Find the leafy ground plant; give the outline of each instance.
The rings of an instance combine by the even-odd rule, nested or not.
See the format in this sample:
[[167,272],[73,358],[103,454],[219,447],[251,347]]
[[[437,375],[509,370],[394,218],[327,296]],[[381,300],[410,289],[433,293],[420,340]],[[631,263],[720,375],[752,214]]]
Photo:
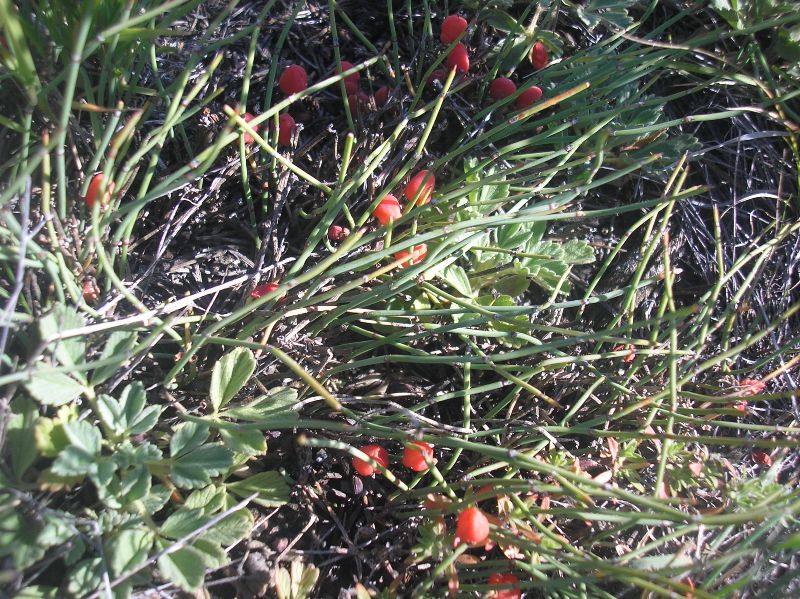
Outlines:
[[211,1],[62,3],[0,1],[0,202],[2,329],[0,336],[0,597],[269,597],[748,597],[790,594],[798,588],[798,421],[797,390],[799,286],[797,12],[774,0],[689,6],[663,2],[517,2]]

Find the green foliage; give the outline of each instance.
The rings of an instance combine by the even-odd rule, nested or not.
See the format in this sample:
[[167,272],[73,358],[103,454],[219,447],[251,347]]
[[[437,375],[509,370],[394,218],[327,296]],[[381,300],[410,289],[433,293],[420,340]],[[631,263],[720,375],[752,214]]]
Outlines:
[[[51,548],[66,547],[65,561],[69,567],[67,591],[72,597],[99,588],[104,576],[125,577],[127,581],[114,589],[114,597],[129,597],[133,582],[147,578],[153,553],[171,549],[156,560],[160,574],[184,590],[195,591],[202,585],[206,570],[223,567],[228,561],[225,548],[250,534],[254,519],[248,508],[230,509],[243,499],[264,506],[277,507],[289,500],[289,486],[278,472],[262,472],[240,480],[228,480],[235,465],[266,451],[265,435],[258,429],[213,428],[204,422],[186,421],[166,429],[160,419],[164,407],[150,403],[144,386],[137,380],[125,386],[118,394],[98,393],[90,383],[79,386],[92,408],[89,418],[82,418],[71,399],[42,397],[42,368],[31,377],[40,383],[25,385],[26,394],[14,398],[8,437],[14,441],[11,457],[12,473],[21,482],[33,465],[50,463],[39,476],[39,483],[52,488],[77,488],[90,482],[98,499],[90,506],[101,529],[105,562],[95,553],[86,536],[97,535],[67,511],[49,510],[31,527],[24,514],[24,504],[8,505],[0,511],[0,544],[19,569],[27,568],[44,559]],[[219,416],[255,420],[267,428],[271,418],[297,418],[290,408],[297,399],[294,390],[276,389],[257,400],[238,405],[230,402],[249,381],[256,365],[252,351],[239,348],[224,355],[213,371],[210,393]],[[84,343],[50,344],[53,359],[64,365],[81,366],[87,363]],[[83,325],[72,315],[65,318],[54,314],[38,323],[39,338],[46,340],[66,329]],[[107,339],[101,355],[109,357],[132,346],[136,336],[115,333]],[[104,380],[114,372],[102,365],[92,373],[91,381]],[[29,588],[24,593],[48,595],[49,589]],[[182,490],[191,491],[185,501],[176,500]],[[174,491],[155,483],[156,479],[168,483]],[[52,417],[43,414],[60,405]],[[159,440],[168,437],[168,447]]]
[[310,596],[314,588],[319,577],[319,570],[312,565],[304,565],[300,560],[293,560],[290,565],[289,569],[283,567],[279,567],[276,572],[276,591],[279,599],[305,599]]

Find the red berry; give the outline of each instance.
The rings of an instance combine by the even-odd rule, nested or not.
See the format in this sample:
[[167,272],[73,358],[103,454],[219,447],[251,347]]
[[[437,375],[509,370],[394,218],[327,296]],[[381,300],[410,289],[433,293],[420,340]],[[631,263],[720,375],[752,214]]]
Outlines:
[[[344,77],[344,83],[347,94],[353,94],[357,92],[359,87],[360,71]],[[347,61],[341,61],[341,69],[337,69],[337,73],[341,73],[348,70],[352,69],[354,65]]]
[[511,95],[516,91],[517,87],[515,83],[511,79],[503,77],[497,77],[490,85],[490,95],[494,101],[499,101]]
[[403,465],[412,470],[418,472],[424,471],[428,469],[428,465],[425,460],[432,461],[433,457],[433,449],[431,445],[422,441],[415,441],[410,444],[413,448],[407,446],[404,450],[402,461]]
[[377,107],[381,107],[385,105],[388,100],[388,98],[390,91],[387,86],[381,86],[374,94],[373,98]]
[[408,257],[408,259],[401,263],[400,268],[403,268],[408,265],[416,265],[423,261],[427,253],[427,247],[424,243],[417,246],[412,246],[411,250],[403,250],[395,254],[395,259],[400,260]]
[[83,282],[82,295],[84,300],[88,303],[92,303],[98,299],[100,292],[99,288],[95,283],[94,279],[87,278]]
[[763,450],[759,449],[753,449],[751,453],[751,458],[757,463],[766,466],[772,466],[772,458],[768,453]]
[[402,210],[399,202],[396,197],[390,194],[387,194],[378,205],[373,212],[373,216],[379,221],[381,225],[385,225],[398,219],[402,216]]
[[766,383],[757,379],[745,378],[739,382],[740,391],[744,395],[759,395],[766,387]]
[[542,90],[537,86],[532,86],[532,87],[522,92],[516,99],[515,104],[517,108],[521,109],[526,108],[531,106],[542,97]]
[[455,41],[468,26],[468,22],[462,17],[458,15],[450,15],[443,20],[441,27],[440,38],[441,42],[448,45]]
[[434,81],[438,81],[444,83],[447,77],[447,71],[440,69],[436,69],[438,70],[433,71],[427,80],[428,84],[432,84]]
[[[510,573],[503,574],[495,573],[490,576],[488,580],[488,584],[494,586],[517,584],[519,580],[516,576]],[[496,599],[519,599],[521,596],[520,589],[511,587],[492,591],[490,596]]]
[[336,242],[342,241],[350,234],[350,230],[348,228],[337,225],[331,225],[328,230],[328,236],[329,240]]
[[367,107],[369,103],[369,96],[365,92],[361,91],[357,91],[356,93],[351,93],[348,97],[348,103],[350,110],[351,114],[355,115],[360,112],[363,108]]
[[447,59],[447,64],[451,69],[455,68],[457,71],[466,73],[469,69],[470,64],[468,51],[462,43],[458,43],[449,53]]
[[[283,113],[279,115],[278,134],[278,145],[288,146],[291,145],[292,138],[296,127],[295,119],[289,113]],[[274,125],[271,123],[271,129],[274,129]]]
[[411,178],[404,188],[404,194],[409,201],[413,201],[416,197],[416,202],[417,206],[421,206],[429,202],[432,193],[435,187],[435,176],[427,170],[421,170]]
[[287,67],[280,76],[279,83],[280,89],[287,95],[298,93],[306,89],[308,82],[307,74],[305,70],[302,66],[293,64]]
[[[92,178],[87,190],[84,200],[89,209],[93,209],[94,205],[103,185],[104,177],[102,173],[97,173]],[[106,191],[102,200],[102,206],[107,206],[110,200],[116,184],[112,181],[107,186]]]
[[484,543],[488,537],[490,528],[488,519],[479,508],[471,507],[462,511],[458,517],[456,535],[463,541],[470,544],[477,544]]
[[[248,133],[244,133],[244,141],[246,145],[253,144],[254,138]],[[248,112],[242,117],[244,121],[248,123],[256,118],[255,116]],[[258,126],[253,126],[253,128],[257,133],[259,129]]]
[[[388,457],[388,453],[386,449],[379,445],[367,445],[360,448],[360,451],[370,457],[376,462],[386,468],[389,462]],[[370,464],[356,457],[352,457],[352,464],[357,473],[365,477],[372,476],[376,469]]]
[[270,282],[257,286],[250,294],[251,299],[258,299],[266,295],[275,291],[279,288],[279,283],[275,282]]
[[542,42],[536,42],[533,46],[530,53],[530,59],[534,68],[537,70],[544,68],[549,62],[547,49]]

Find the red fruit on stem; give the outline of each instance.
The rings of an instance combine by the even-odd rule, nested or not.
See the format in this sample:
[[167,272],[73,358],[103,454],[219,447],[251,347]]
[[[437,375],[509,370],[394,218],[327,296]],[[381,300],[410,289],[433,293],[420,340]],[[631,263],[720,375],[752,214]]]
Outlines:
[[83,282],[83,286],[82,293],[83,299],[88,303],[92,303],[98,299],[100,291],[93,279],[87,278]]
[[427,253],[427,248],[426,244],[421,244],[416,246],[412,246],[411,251],[403,250],[395,254],[395,259],[399,260],[409,258],[400,264],[400,268],[404,268],[409,265],[416,265],[423,261]]
[[536,42],[533,46],[530,53],[530,59],[534,68],[537,70],[543,69],[547,65],[549,61],[547,49],[542,42]]
[[416,198],[416,205],[421,206],[429,202],[435,187],[435,177],[429,170],[421,170],[412,177],[406,185],[404,189],[404,194],[409,201],[414,201]]
[[[293,117],[287,113],[281,113],[278,118],[278,145],[288,146],[291,145],[292,138],[296,127],[296,123]],[[274,129],[274,124],[271,124],[271,129]]]
[[[359,87],[360,71],[344,77],[344,83],[347,94],[353,94],[357,92]],[[347,61],[341,61],[341,69],[337,69],[337,73],[341,73],[353,68],[353,64]]]
[[[93,209],[94,205],[103,186],[104,178],[103,173],[96,173],[92,178],[88,187],[84,200],[87,206],[90,210]],[[103,195],[102,204],[103,207],[107,206],[110,200],[115,187],[115,184],[112,180],[107,186],[105,194]]]
[[388,86],[382,86],[377,89],[373,96],[375,103],[377,107],[382,107],[387,103],[390,91]]
[[352,115],[358,114],[363,109],[369,105],[369,97],[364,91],[358,91],[349,95],[348,96],[348,104]]
[[768,467],[772,465],[772,458],[767,452],[760,449],[753,449],[751,453],[752,459],[757,463]]
[[[244,133],[244,144],[248,145],[253,143],[254,139],[249,133]],[[248,123],[256,118],[255,116],[248,112],[242,117],[244,121]],[[259,130],[259,126],[255,125],[257,126],[253,126],[253,128],[257,133]]]
[[451,69],[455,68],[459,72],[466,73],[469,69],[470,64],[469,55],[466,47],[462,43],[458,43],[449,53],[447,59],[447,64]]
[[398,219],[402,216],[402,210],[399,202],[396,197],[390,194],[387,194],[378,205],[373,212],[373,216],[379,221],[381,225],[385,225]]
[[328,236],[329,240],[336,242],[342,241],[350,234],[350,230],[348,228],[337,225],[331,225],[328,230]]
[[[360,451],[370,457],[376,462],[385,468],[387,467],[389,462],[388,457],[388,453],[386,449],[379,445],[367,445],[360,448]],[[352,465],[358,474],[365,477],[371,476],[376,472],[376,468],[369,463],[356,457],[352,457]]]
[[404,466],[414,471],[419,472],[427,470],[428,466],[425,460],[433,461],[433,447],[427,443],[422,441],[415,441],[410,443],[411,447],[405,447],[403,455],[402,462]]
[[269,282],[260,285],[253,289],[249,296],[253,299],[258,299],[266,295],[275,291],[279,288],[279,282]]
[[490,528],[488,519],[479,508],[471,507],[462,511],[458,517],[456,534],[462,541],[471,544],[480,544],[485,542],[488,537]]
[[532,87],[522,92],[516,99],[515,104],[518,109],[523,109],[531,106],[542,97],[543,93],[541,89],[537,86],[532,86]]
[[746,400],[742,400],[735,402],[732,407],[736,410],[739,411],[744,414],[747,414],[747,407],[748,405]]
[[741,380],[738,384],[740,390],[743,395],[756,395],[761,393],[766,387],[766,383],[756,379],[746,378]]
[[307,88],[308,80],[307,73],[302,66],[293,64],[289,66],[284,70],[279,79],[279,87],[287,96],[302,91]]
[[443,20],[441,27],[440,38],[441,42],[448,45],[455,41],[468,26],[467,20],[458,15],[450,15]]
[[497,77],[490,85],[490,95],[494,101],[499,101],[513,94],[517,90],[517,86],[511,79],[504,77]]
[[[499,573],[495,573],[490,576],[488,580],[488,584],[494,586],[507,585],[511,585],[519,583],[519,579],[514,575],[510,573],[501,574]],[[490,591],[490,597],[497,599],[519,599],[521,596],[521,591],[517,588],[512,587]]]

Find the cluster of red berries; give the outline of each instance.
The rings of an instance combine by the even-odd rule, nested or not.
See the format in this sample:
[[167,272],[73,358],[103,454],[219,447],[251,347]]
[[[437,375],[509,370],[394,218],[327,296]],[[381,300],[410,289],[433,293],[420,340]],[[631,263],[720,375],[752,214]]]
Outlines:
[[[435,177],[429,170],[420,170],[409,180],[404,189],[404,194],[407,200],[421,206],[430,202],[431,196],[435,188]],[[384,226],[400,218],[403,212],[399,201],[393,194],[387,194],[373,211],[373,216]],[[401,263],[401,268],[409,264],[414,265],[420,263],[427,254],[427,244],[420,244],[408,250],[404,250],[394,254],[397,260],[409,258]]]
[[[473,545],[484,545],[488,539],[490,531],[490,525],[488,517],[477,507],[468,507],[460,512],[457,518],[456,529],[456,536],[460,541]],[[405,467],[415,472],[422,472],[428,469],[430,464],[433,460],[433,447],[428,443],[421,441],[414,441],[404,448],[402,463]],[[388,468],[389,458],[387,450],[382,446],[375,444],[360,446],[360,451],[368,456],[383,468]],[[352,457],[352,464],[355,471],[360,475],[366,477],[373,476],[377,470],[372,464],[357,457]],[[499,585],[508,586],[520,581],[512,574],[497,574],[490,576],[488,583],[495,586]],[[520,598],[520,591],[512,587],[493,591],[495,597],[509,599]]]
[[[413,441],[404,450],[402,461],[403,465],[413,471],[418,472],[424,471],[428,469],[428,463],[433,460],[433,447],[429,444],[422,441]],[[361,447],[360,451],[368,456],[383,467],[387,468],[389,463],[387,450],[379,445],[367,445]],[[376,469],[369,463],[356,457],[352,458],[352,464],[357,473],[366,477],[371,476],[375,473]]]
[[[441,26],[440,39],[442,43],[450,45],[462,36],[468,25],[466,19],[457,15],[450,15],[444,19]],[[450,69],[454,69],[458,72],[466,73],[469,69],[470,64],[469,53],[465,45],[459,41],[448,54],[447,63]],[[517,86],[511,79],[504,77],[497,77],[490,85],[490,95],[494,101],[499,101],[514,94],[517,90]],[[542,97],[543,91],[537,86],[531,86],[516,97],[515,106],[519,109],[528,108]],[[547,50],[542,42],[536,42],[533,46],[531,52],[531,60],[535,68],[539,70],[545,67],[549,60]],[[444,81],[446,74],[444,70],[437,70],[432,73],[429,79],[429,83],[434,80]]]
[[[287,96],[303,91],[308,86],[308,77],[304,68],[300,65],[292,64],[285,68],[279,79],[279,87]],[[294,118],[288,112],[282,113],[278,116],[278,144],[284,146],[290,146],[296,127],[296,123]],[[251,135],[245,133],[244,138],[245,144],[249,145],[254,141]],[[250,113],[246,113],[242,118],[247,122],[251,121],[256,117]],[[270,123],[270,130],[274,129],[274,123]],[[254,130],[258,132],[260,127],[254,126]]]

